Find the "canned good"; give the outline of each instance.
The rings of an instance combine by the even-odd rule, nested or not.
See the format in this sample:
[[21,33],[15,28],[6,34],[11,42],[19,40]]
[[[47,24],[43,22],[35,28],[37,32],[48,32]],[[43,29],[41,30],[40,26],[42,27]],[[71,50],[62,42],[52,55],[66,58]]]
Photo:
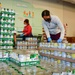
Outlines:
[[72,46],[72,50],[75,50],[75,43],[73,43]]
[[54,47],[54,43],[50,43],[50,47],[53,48]]
[[6,17],[8,17],[7,13],[5,16]]
[[13,13],[16,11],[12,10],[10,11]]
[[7,42],[9,45],[10,41],[9,40],[5,42]]
[[13,49],[13,47],[11,46],[8,47],[11,49]]
[[25,42],[25,45],[27,45],[27,42]]
[[38,52],[43,53],[42,49]]
[[8,10],[8,12],[11,12],[11,10]]
[[17,45],[17,49],[20,49],[19,45],[18,47]]
[[66,66],[71,67],[71,63],[70,62],[66,62]]
[[17,41],[17,45],[21,44],[19,43],[21,42]]
[[3,42],[6,44],[6,41]]
[[52,51],[48,50],[47,54],[51,54],[51,52]]
[[10,23],[11,21],[9,18],[8,22]]
[[54,48],[57,48],[58,47],[58,43],[54,43]]
[[1,50],[1,45],[0,48]]
[[42,53],[46,54],[46,50],[42,50]]
[[7,33],[7,30],[4,30],[5,33]]
[[75,70],[75,63],[72,63],[72,68],[74,68]]
[[22,49],[25,49],[24,45],[23,47],[22,45]]
[[54,55],[54,51],[52,49],[51,51],[51,55]]
[[74,58],[75,60],[75,54],[71,54],[73,60]]
[[7,50],[8,49],[11,47],[7,46]]
[[66,61],[62,60],[61,63],[62,64],[65,66],[66,66]]
[[5,16],[5,14],[2,14],[2,16]]
[[13,38],[13,35],[9,36],[12,38]]
[[1,35],[1,38],[3,38],[3,35]]
[[2,11],[4,11],[4,8],[2,8]]
[[61,46],[62,49],[65,49],[66,48],[66,44],[64,43],[62,43]]
[[14,23],[14,20],[12,20],[11,23]]
[[55,61],[54,58],[51,58],[50,61],[53,62]]
[[12,18],[15,18],[15,16],[12,16]]
[[62,57],[66,58],[66,56],[67,56],[65,52],[62,52]]
[[58,51],[54,51],[54,56],[58,56]]
[[12,15],[8,15],[9,18],[12,18]]
[[5,24],[5,27],[7,27],[7,24]]
[[66,45],[66,49],[71,49],[72,47],[71,43],[67,43]]
[[24,48],[27,49],[27,47]]
[[61,62],[61,60],[57,60],[57,63],[60,64]]
[[22,49],[22,46],[19,46],[20,49]]
[[60,56],[62,56],[62,52],[58,52],[58,56],[62,57]]
[[6,12],[9,10],[5,9]]
[[39,46],[42,47],[42,43],[40,43]]
[[0,58],[2,58],[2,52],[0,50]]
[[6,46],[4,46],[4,49],[6,49]]
[[47,43],[44,43],[44,47],[47,47]]
[[50,43],[48,43],[47,47],[50,48]]
[[42,47],[45,47],[45,43],[42,43]]
[[0,41],[1,45],[3,43],[1,39]]
[[67,58],[72,58],[71,55],[71,53],[67,53]]

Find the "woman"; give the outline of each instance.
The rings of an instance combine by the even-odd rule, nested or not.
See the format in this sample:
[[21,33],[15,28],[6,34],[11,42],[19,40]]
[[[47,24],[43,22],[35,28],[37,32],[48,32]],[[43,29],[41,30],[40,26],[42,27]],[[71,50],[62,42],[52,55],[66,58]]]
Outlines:
[[24,41],[26,37],[32,37],[32,28],[29,23],[29,20],[27,19],[24,20],[24,24],[23,35],[23,39]]

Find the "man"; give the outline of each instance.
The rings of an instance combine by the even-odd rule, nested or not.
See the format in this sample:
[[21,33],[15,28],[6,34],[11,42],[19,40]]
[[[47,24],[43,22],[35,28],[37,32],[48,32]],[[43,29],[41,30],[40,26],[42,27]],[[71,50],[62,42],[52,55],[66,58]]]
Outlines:
[[42,26],[43,26],[47,37],[47,41],[50,42],[53,40],[58,41],[56,42],[61,43],[64,38],[64,34],[65,32],[64,27],[60,20],[57,16],[51,15],[50,16],[50,12],[48,10],[44,10],[42,13],[42,19],[43,17]]

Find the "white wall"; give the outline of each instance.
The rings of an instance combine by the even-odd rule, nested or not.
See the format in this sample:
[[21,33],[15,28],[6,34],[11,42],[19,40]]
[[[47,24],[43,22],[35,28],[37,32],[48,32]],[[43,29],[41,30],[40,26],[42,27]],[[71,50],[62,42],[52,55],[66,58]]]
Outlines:
[[[17,7],[18,2],[19,3],[23,5],[26,4],[27,4],[26,1],[29,2],[28,5],[32,11],[33,10],[34,10],[36,14],[34,15],[36,16],[34,20],[34,17],[32,20],[30,17],[30,22],[33,28],[34,35],[35,34],[39,34],[40,33],[41,35],[42,31],[42,26],[41,28],[42,24],[41,26],[42,20],[41,22],[42,19],[40,14],[42,13],[39,11],[43,11],[41,10],[46,9],[50,10],[51,14],[57,15],[61,20],[63,23],[64,24],[68,23],[66,24],[68,24],[67,32],[67,36],[75,36],[75,27],[74,29],[75,21],[75,4],[73,8],[72,5],[68,5],[62,2],[61,3],[58,1],[62,1],[60,0],[7,0],[7,2],[6,4],[6,0],[0,0],[0,2],[1,2],[3,7],[15,9],[16,11],[16,13],[18,13],[16,16],[15,26],[21,28],[23,28],[23,21],[20,21],[18,17],[23,17],[23,12],[25,9],[26,8]],[[38,8],[37,10],[33,9],[33,5],[35,8]],[[7,4],[8,2],[10,4]],[[38,9],[40,8],[42,8],[42,9]],[[23,2],[25,1],[25,3]],[[52,2],[53,1],[55,2]]]
[[67,32],[67,36],[75,36],[75,8],[67,7],[64,6],[64,10],[63,14],[64,18],[64,23],[67,23],[68,25]]
[[[74,27],[75,23],[75,8],[70,6],[68,6],[63,3],[61,4],[57,2],[57,3],[50,2],[50,0],[29,0],[27,1],[33,4],[36,8],[40,8],[47,9],[51,11],[51,14],[57,15],[61,20],[63,23],[64,24],[68,23],[66,24],[68,24],[67,32],[67,36],[75,36],[75,27],[74,29],[75,25]],[[24,0],[26,1],[28,0],[26,0]]]

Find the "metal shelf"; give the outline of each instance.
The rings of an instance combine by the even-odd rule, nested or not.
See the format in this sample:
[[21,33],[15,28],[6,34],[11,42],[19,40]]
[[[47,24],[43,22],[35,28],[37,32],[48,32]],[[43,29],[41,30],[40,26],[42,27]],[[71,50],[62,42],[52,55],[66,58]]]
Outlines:
[[28,46],[37,46],[37,44],[28,44]]
[[37,46],[37,44],[28,44],[26,45],[20,44],[16,46]]
[[27,46],[29,45],[20,44],[18,45],[16,46]]
[[75,63],[75,60],[74,59],[61,57],[52,55],[40,53],[40,55],[45,56],[51,58],[62,60],[65,60],[66,61]]
[[39,47],[39,51],[41,49],[49,50],[58,51],[64,52],[75,53],[75,50],[63,49],[55,48],[51,48]]
[[37,42],[39,40],[27,40],[27,42]]

